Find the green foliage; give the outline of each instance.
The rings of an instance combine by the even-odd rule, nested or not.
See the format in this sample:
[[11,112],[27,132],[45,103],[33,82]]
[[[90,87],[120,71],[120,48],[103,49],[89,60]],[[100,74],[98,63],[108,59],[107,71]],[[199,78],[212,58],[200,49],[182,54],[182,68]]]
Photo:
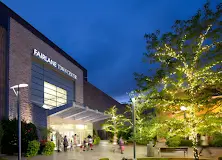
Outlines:
[[149,139],[145,139],[141,138],[142,139],[137,138],[139,139],[136,139],[136,143],[140,145],[145,145],[149,144],[150,140]]
[[94,140],[93,144],[96,145],[98,145],[99,144],[101,139],[99,138],[101,137],[97,136],[94,138]]
[[192,147],[193,145],[192,140],[186,140],[178,136],[173,136],[175,137],[168,138],[166,142],[166,144],[170,147],[176,147],[181,146]]
[[130,128],[127,124],[127,122],[130,122],[124,115],[120,114],[117,113],[118,109],[117,110],[116,106],[114,106],[106,111],[105,112],[106,116],[107,115],[111,117],[107,120],[106,121],[103,125],[103,129],[108,132],[110,132],[116,134],[121,131],[121,132],[125,132]]
[[177,136],[173,136],[175,137],[168,138],[166,144],[170,147],[178,147],[179,146],[181,142],[181,138]]
[[0,160],[7,160],[9,159],[5,158],[0,157]]
[[[221,130],[222,118],[220,115],[222,108],[222,99],[214,96],[222,95],[222,53],[221,29],[222,7],[221,3],[217,5],[216,9],[211,9],[210,3],[206,3],[201,11],[200,9],[192,18],[185,20],[177,20],[173,26],[172,31],[160,35],[160,31],[145,35],[147,46],[147,52],[145,55],[145,60],[156,65],[154,72],[156,74],[148,74],[148,76],[143,74],[135,74],[139,89],[137,91],[136,106],[141,112],[136,117],[139,119],[137,131],[140,137],[148,134],[152,137],[161,133],[161,137],[172,137],[176,135],[180,137],[191,137],[194,149],[197,145],[196,137],[197,133],[202,133],[206,132],[211,134],[217,130]],[[145,110],[155,108],[155,116],[150,118],[155,120],[151,124],[151,128],[144,124],[149,118],[143,116]],[[184,117],[184,112],[180,110],[181,105],[186,107],[186,116]],[[176,139],[172,145],[178,145],[179,143]],[[198,154],[195,148],[195,159]]]
[[39,150],[40,144],[38,141],[34,140],[32,142],[31,140],[28,144],[28,146],[26,154],[27,157],[31,157],[36,156]]
[[51,155],[52,155],[54,151],[55,145],[53,142],[49,141],[47,142],[46,142],[44,147],[43,150],[42,154],[44,155],[48,155],[46,156]]
[[[11,120],[2,120],[2,127],[4,131],[4,133],[2,139],[2,153],[6,154],[10,154],[17,153],[17,148],[18,126],[18,121],[15,119]],[[26,153],[29,141],[38,140],[37,132],[36,127],[35,125],[31,123],[21,122],[22,145],[22,152],[25,153]]]
[[100,158],[102,159],[98,159],[101,160],[109,160],[109,158]]
[[98,136],[98,132],[94,129],[93,130],[93,136]]
[[222,147],[222,133],[218,132],[217,132],[213,134],[213,139],[210,144],[211,146],[216,147]]
[[186,140],[182,139],[180,143],[180,146],[192,147],[193,145],[192,140]]
[[124,132],[120,131],[117,135],[118,139],[121,137],[125,140],[129,140],[131,138],[132,134],[132,130],[130,128],[128,131]]
[[51,128],[43,127],[38,127],[38,129],[40,132],[40,136],[42,140],[43,140],[47,139],[52,132],[52,129]]

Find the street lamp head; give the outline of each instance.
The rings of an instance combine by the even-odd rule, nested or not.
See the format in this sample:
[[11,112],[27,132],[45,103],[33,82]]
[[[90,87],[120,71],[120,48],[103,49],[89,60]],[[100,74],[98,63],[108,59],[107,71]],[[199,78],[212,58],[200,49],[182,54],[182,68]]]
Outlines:
[[111,117],[114,119],[116,119],[116,116]]
[[131,99],[132,103],[135,104],[136,100],[136,98],[134,97],[132,98]]
[[28,87],[28,84],[18,84],[20,85],[15,85],[9,88],[13,90],[16,96],[18,95],[18,91],[15,90],[15,89]]
[[180,107],[181,111],[186,111],[188,109],[184,106],[182,106]]
[[13,89],[18,88],[23,88],[28,87],[28,84],[18,84],[20,85],[15,85],[9,88]]

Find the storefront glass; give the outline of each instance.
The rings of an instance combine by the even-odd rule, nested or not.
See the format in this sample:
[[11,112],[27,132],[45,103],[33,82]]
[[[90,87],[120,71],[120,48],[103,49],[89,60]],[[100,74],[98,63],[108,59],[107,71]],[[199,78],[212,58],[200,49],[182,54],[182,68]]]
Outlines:
[[[77,137],[77,144],[80,145],[83,143],[84,138],[87,138],[88,135],[92,135],[93,133],[93,127],[92,123],[87,123],[89,124],[58,124],[50,125],[50,126],[53,130],[51,137],[53,141],[56,145],[56,151],[58,148],[59,142],[60,144],[60,150],[63,146],[62,145],[64,136],[67,136],[69,147],[68,145],[68,149],[71,145],[71,140],[73,144],[74,142],[74,136],[76,133]],[[61,135],[61,140],[58,139],[56,135],[56,133]]]

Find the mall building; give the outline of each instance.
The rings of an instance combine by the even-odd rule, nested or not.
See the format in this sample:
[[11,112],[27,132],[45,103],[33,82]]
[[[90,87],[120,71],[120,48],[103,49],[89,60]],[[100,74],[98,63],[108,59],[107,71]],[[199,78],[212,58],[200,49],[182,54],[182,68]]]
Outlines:
[[123,107],[122,105],[87,81],[87,70],[65,52],[27,22],[1,2],[0,3],[0,120],[4,117],[12,119],[17,117],[17,108],[16,110],[17,98],[15,93],[11,87],[20,84],[28,84],[28,87],[24,88],[20,88],[20,104],[22,120],[33,123],[37,126],[42,127],[49,127],[63,135],[70,137],[77,133],[80,141],[89,134],[93,135],[93,128],[96,130],[101,130],[101,122],[108,118],[104,113],[106,109],[114,105],[115,105],[119,108]]

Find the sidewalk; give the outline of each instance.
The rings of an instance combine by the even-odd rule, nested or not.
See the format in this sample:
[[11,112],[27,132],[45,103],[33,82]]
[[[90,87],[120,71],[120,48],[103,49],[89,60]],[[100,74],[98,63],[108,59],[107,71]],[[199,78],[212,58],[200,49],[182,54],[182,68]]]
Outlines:
[[[111,160],[120,160],[124,157],[128,158],[132,158],[133,156],[133,147],[131,146],[125,146],[125,149],[124,154],[120,154],[120,151],[118,150],[114,153],[112,152],[112,148],[113,146],[106,141],[101,141],[100,145],[99,146],[95,146],[94,150],[86,151],[85,152],[77,150],[65,152],[66,153],[62,152],[58,153],[56,152],[51,156],[37,156],[30,159],[33,160],[98,160],[101,158],[108,158]],[[137,146],[136,149],[137,157],[139,158],[146,157],[146,146]],[[163,152],[162,157],[182,157],[184,156],[183,152],[176,152],[174,153],[164,153]],[[212,152],[214,156],[213,160],[217,156],[221,155],[222,157],[222,148],[211,148]],[[206,151],[203,151],[203,155],[201,158],[211,158]],[[193,156],[193,152],[192,148],[189,148],[188,157],[192,158]],[[6,157],[10,160],[17,160],[17,157],[13,156],[14,157]],[[158,157],[157,152],[157,150],[155,150],[155,157]],[[26,158],[21,159],[26,160]]]

